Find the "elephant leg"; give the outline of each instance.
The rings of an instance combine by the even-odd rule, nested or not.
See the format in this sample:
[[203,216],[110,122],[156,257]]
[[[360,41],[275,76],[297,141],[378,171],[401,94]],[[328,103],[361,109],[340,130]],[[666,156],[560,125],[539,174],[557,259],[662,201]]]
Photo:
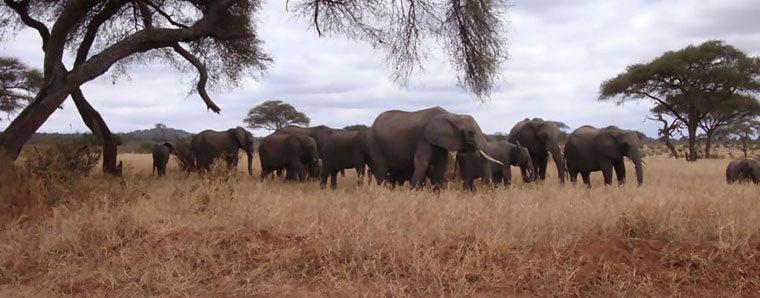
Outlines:
[[511,170],[510,165],[507,164],[501,167],[501,177],[506,188],[510,187],[511,183]]
[[357,173],[357,185],[362,186],[364,181],[365,169],[365,167],[363,166],[357,166],[359,167],[355,167],[356,175]]
[[617,177],[618,185],[623,185],[625,182],[625,177],[626,175],[625,170],[625,166],[624,161],[621,160],[621,161],[614,163],[614,169]]
[[612,177],[613,165],[610,161],[602,160],[599,165],[603,174],[604,182],[605,185],[610,185],[612,182]]
[[332,190],[337,188],[337,177],[338,171],[333,171],[330,176],[331,184],[330,186]]
[[425,178],[428,167],[432,158],[431,158],[433,154],[432,149],[433,151],[432,145],[426,144],[418,144],[417,149],[414,156],[414,171],[412,177],[411,183],[413,188],[419,188],[422,182]]
[[296,179],[298,182],[302,182],[306,181],[307,178],[306,171],[304,164],[299,161],[294,161],[293,164],[294,171],[295,173]]
[[582,179],[585,185],[589,188],[591,188],[590,177],[590,172],[586,171],[582,172],[581,173]]
[[536,166],[538,167],[537,172],[540,178],[540,180],[545,180],[547,167],[548,159],[548,155],[544,152],[544,153],[539,155],[538,161],[539,161]]

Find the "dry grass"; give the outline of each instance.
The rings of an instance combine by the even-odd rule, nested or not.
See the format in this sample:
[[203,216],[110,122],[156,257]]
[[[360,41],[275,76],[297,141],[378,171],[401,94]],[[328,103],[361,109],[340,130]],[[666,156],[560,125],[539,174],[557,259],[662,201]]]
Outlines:
[[[18,200],[0,200],[4,204],[15,202],[0,224],[0,295],[38,297],[67,296],[101,296],[304,297],[409,296],[522,297],[703,296],[757,296],[760,292],[760,240],[760,199],[757,185],[726,185],[723,174],[727,160],[702,160],[696,164],[657,156],[647,158],[644,186],[603,187],[599,172],[592,175],[593,190],[579,185],[560,186],[554,178],[541,185],[524,185],[517,180],[510,190],[462,192],[453,186],[438,196],[428,191],[391,190],[372,185],[357,188],[352,170],[340,181],[338,191],[321,191],[316,183],[297,184],[271,180],[261,182],[245,174],[242,163],[236,175],[218,171],[204,177],[178,172],[172,159],[166,177],[158,179],[150,175],[150,155],[124,154],[119,157],[125,164],[123,180],[97,175],[81,182],[53,204],[26,204],[33,207],[21,208]],[[28,196],[30,200],[45,200],[46,194],[34,191],[36,180],[15,181],[6,176],[0,194],[9,197]]]

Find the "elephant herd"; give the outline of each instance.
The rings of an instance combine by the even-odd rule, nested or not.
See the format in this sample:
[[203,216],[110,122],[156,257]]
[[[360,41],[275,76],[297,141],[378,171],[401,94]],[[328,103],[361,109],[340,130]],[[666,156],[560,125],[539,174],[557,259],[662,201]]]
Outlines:
[[[286,180],[306,181],[308,177],[319,178],[321,188],[326,186],[329,177],[331,188],[336,188],[338,172],[354,168],[362,182],[365,175],[374,177],[377,183],[395,185],[410,181],[415,188],[425,185],[429,181],[435,191],[441,188],[448,164],[453,160],[466,190],[475,190],[474,180],[479,178],[493,187],[502,183],[507,186],[511,183],[510,166],[519,166],[522,180],[528,182],[545,179],[549,154],[553,158],[558,174],[559,182],[563,184],[567,176],[574,183],[580,173],[584,183],[590,188],[589,173],[602,170],[605,184],[611,184],[613,169],[620,184],[625,182],[624,156],[630,158],[634,163],[638,185],[643,183],[642,159],[639,153],[640,141],[637,132],[611,126],[604,128],[582,126],[568,136],[563,155],[560,149],[559,130],[553,122],[536,118],[519,121],[511,130],[507,141],[489,141],[472,116],[450,113],[440,106],[416,111],[389,110],[380,114],[367,131],[351,131],[330,128],[324,125],[312,127],[286,126],[263,138],[258,148],[261,167],[261,179],[284,172]],[[214,159],[223,158],[229,167],[237,167],[239,149],[247,153],[247,169],[251,176],[254,148],[252,134],[240,126],[224,131],[204,130],[193,137],[190,146],[198,170],[208,170]],[[164,175],[169,154],[173,151],[171,144],[155,144],[153,151],[153,167],[160,177]],[[449,152],[457,152],[454,159]]]

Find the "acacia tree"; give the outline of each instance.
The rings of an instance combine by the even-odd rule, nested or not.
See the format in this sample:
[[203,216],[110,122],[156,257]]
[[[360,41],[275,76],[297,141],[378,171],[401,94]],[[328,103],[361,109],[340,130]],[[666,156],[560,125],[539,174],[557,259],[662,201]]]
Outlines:
[[715,132],[720,129],[735,122],[741,122],[742,119],[750,119],[760,114],[760,104],[755,98],[736,94],[731,98],[721,102],[718,106],[710,110],[706,113],[705,117],[701,119],[698,125],[705,132],[705,158],[710,158],[710,151],[711,145]]
[[285,126],[297,124],[308,126],[310,119],[303,113],[298,111],[291,105],[279,100],[269,100],[251,109],[243,122],[247,124],[247,127],[254,129],[259,128],[263,128],[268,130],[275,131]]
[[[79,86],[104,74],[110,69],[125,70],[125,66],[134,61],[162,61],[197,75],[196,91],[209,109],[219,114],[220,108],[211,100],[206,86],[235,86],[243,76],[264,70],[271,60],[263,51],[255,26],[261,0],[82,0],[60,1],[5,0],[4,4],[0,9],[0,24],[31,28],[39,34],[44,55],[43,84],[34,101],[23,110],[0,136],[0,157],[17,158],[22,146],[67,97],[71,96],[84,122],[104,143],[104,171],[115,173],[116,147],[106,123],[85,97]],[[460,84],[482,99],[488,96],[494,85],[499,67],[506,57],[502,15],[506,5],[505,0],[419,0],[397,1],[368,0],[363,1],[303,0],[286,2],[295,13],[309,20],[318,34],[336,34],[366,41],[385,51],[396,79],[403,81],[416,69],[420,68],[422,58],[426,56],[422,43],[427,39],[441,43],[458,71]],[[74,57],[73,63],[67,65],[63,59],[66,54]]]
[[719,129],[715,132],[715,135],[725,136],[727,137],[732,135],[738,137],[742,145],[742,150],[745,158],[749,157],[748,156],[747,151],[747,143],[751,138],[760,134],[760,121],[758,121],[757,117],[746,117],[733,122],[726,126]]
[[653,101],[661,111],[679,120],[687,128],[689,147],[688,161],[695,161],[697,157],[696,143],[697,131],[701,122],[724,102],[734,99],[738,96],[750,96],[754,93],[760,91],[760,57],[749,57],[743,52],[720,41],[711,40],[696,46],[692,45],[680,50],[667,52],[647,64],[636,64],[628,66],[625,72],[603,82],[600,87],[600,100],[617,98],[619,103],[629,100],[647,99]]
[[652,109],[653,115],[652,117],[648,117],[648,119],[662,123],[662,128],[658,129],[658,134],[661,140],[665,141],[666,146],[670,151],[674,158],[679,159],[678,153],[673,144],[671,138],[675,136],[676,133],[680,134],[683,124],[677,118],[673,118],[669,121],[663,117],[663,112],[658,112],[657,108]]
[[14,58],[0,57],[0,111],[6,112],[9,116],[22,108],[29,102],[33,100],[34,96],[42,84],[42,75],[40,71],[29,67],[17,59]]

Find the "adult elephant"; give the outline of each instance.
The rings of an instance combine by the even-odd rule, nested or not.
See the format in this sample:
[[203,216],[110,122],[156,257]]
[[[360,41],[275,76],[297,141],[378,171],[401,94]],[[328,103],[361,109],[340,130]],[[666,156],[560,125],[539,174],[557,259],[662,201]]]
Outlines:
[[485,158],[481,161],[486,169],[484,177],[490,184],[491,178],[490,161],[498,162],[483,151],[487,145],[486,139],[476,121],[469,115],[460,115],[451,113],[440,107],[435,107],[412,112],[396,110],[383,112],[377,117],[369,131],[368,142],[373,173],[379,185],[388,179],[388,172],[402,171],[408,169],[413,169],[411,184],[415,187],[420,187],[429,166],[432,166],[431,181],[434,189],[440,189],[446,170],[448,151],[469,152],[478,152]]
[[729,163],[726,169],[726,181],[730,184],[736,182],[747,181],[751,181],[755,183],[760,183],[760,163],[758,160],[748,159],[738,159],[740,160],[735,160]]
[[366,165],[369,159],[369,155],[367,147],[367,136],[366,132],[351,131],[340,129],[333,129],[324,137],[330,141],[323,143],[320,155],[322,163],[320,178],[320,187],[326,187],[328,175],[330,178],[330,187],[334,190],[337,186],[337,173],[343,170],[352,168],[356,170],[358,182],[363,181]]
[[165,175],[166,168],[170,155],[174,150],[173,145],[167,142],[161,144],[154,144],[152,151],[153,165],[153,173],[157,172],[159,177]]
[[[548,153],[551,153],[553,159],[558,172],[558,177],[561,185],[565,179],[565,169],[558,140],[559,130],[554,123],[538,118],[530,119],[526,118],[514,125],[509,134],[508,141],[514,144],[518,142],[523,146],[527,148],[532,159],[533,167],[533,175],[534,179],[545,180],[548,161]],[[527,169],[521,166],[521,172],[525,175]]]
[[642,160],[639,152],[640,142],[638,131],[624,130],[614,126],[610,126],[602,129],[587,125],[578,128],[569,135],[564,152],[568,171],[572,182],[576,182],[578,172],[582,175],[583,182],[591,188],[589,174],[593,171],[602,171],[605,185],[612,184],[612,172],[614,167],[619,185],[625,182],[625,168],[624,157],[629,157],[635,165],[637,180],[639,186],[643,184],[643,175]]
[[222,131],[205,130],[194,136],[193,136],[190,147],[196,159],[196,164],[199,169],[209,170],[214,160],[221,157],[225,159],[229,168],[233,168],[237,167],[238,161],[238,150],[241,149],[246,152],[248,159],[247,167],[249,175],[252,175],[252,161],[254,149],[252,134],[243,128],[238,126],[238,127]]
[[273,172],[282,169],[286,170],[286,180],[297,180],[301,182],[306,180],[307,174],[315,177],[319,175],[318,170],[322,162],[318,156],[316,143],[313,138],[302,135],[272,134],[262,139],[259,148],[259,155],[262,169],[261,174],[262,181]]
[[[518,143],[514,144],[504,141],[489,141],[486,152],[504,165],[500,165],[493,163],[490,165],[494,181],[497,185],[501,180],[507,188],[511,183],[511,171],[510,166],[516,166],[527,169],[522,175],[524,183],[533,181],[533,165],[529,151]],[[459,169],[459,174],[463,182],[463,189],[468,190],[475,191],[474,179],[483,177],[483,168],[478,154],[474,152],[468,152],[466,153],[458,153],[456,157],[457,168]]]

